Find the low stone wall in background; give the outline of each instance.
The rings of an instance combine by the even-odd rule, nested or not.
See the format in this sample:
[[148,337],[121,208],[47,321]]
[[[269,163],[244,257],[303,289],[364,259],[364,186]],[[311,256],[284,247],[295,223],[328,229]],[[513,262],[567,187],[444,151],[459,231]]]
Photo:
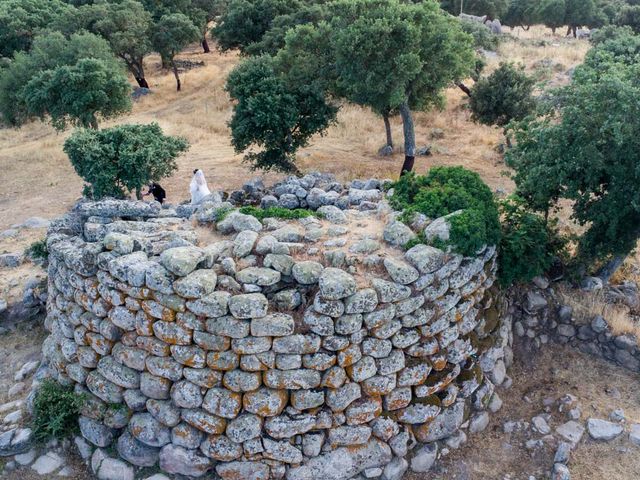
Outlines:
[[286,222],[223,211],[222,197],[215,194],[199,207],[182,206],[160,209],[159,204],[124,201],[83,202],[65,217],[52,223],[47,242],[49,247],[47,329],[51,332],[42,349],[52,375],[88,398],[79,421],[82,435],[94,448],[91,465],[98,478],[132,478],[137,468],[158,466],[165,473],[197,477],[214,473],[225,480],[258,479],[320,480],[361,478],[399,479],[409,467],[415,472],[427,472],[441,453],[460,444],[465,431],[476,433],[487,427],[489,410],[497,410],[501,402],[493,390],[503,382],[512,359],[511,317],[493,286],[496,268],[495,247],[488,247],[469,259],[420,244],[405,252],[397,247],[416,234],[398,221],[388,207],[378,181],[362,185],[376,188],[349,188],[311,176],[304,178],[306,196],[285,181],[278,197],[262,192],[257,201],[294,201],[320,210],[321,216]]
[[[553,341],[558,343],[570,345],[585,353],[604,358],[632,371],[640,372],[640,349],[637,338],[632,334],[614,335],[605,317],[598,315],[586,320],[575,316],[572,307],[563,303],[551,285],[545,279],[538,279],[535,283],[528,286],[526,291],[513,290],[513,305],[518,307],[514,310],[514,332],[516,336],[528,339],[537,346]],[[631,295],[637,297],[637,290]]]

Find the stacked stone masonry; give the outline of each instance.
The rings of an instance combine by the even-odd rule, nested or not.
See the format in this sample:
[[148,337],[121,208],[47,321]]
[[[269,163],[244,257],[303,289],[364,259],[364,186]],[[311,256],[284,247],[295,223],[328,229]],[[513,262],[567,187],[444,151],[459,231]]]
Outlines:
[[[136,468],[158,466],[164,473],[196,477],[210,475],[229,480],[254,479],[322,480],[360,478],[398,479],[409,468],[420,473],[429,469],[438,455],[439,444],[469,425],[469,418],[483,418],[511,360],[511,325],[493,285],[496,267],[495,248],[487,247],[474,258],[464,258],[422,244],[405,251],[393,245],[398,233],[406,235],[377,189],[375,209],[356,210],[351,203],[325,210],[323,216],[285,222],[269,218],[262,222],[234,210],[218,223],[212,222],[219,197],[193,211],[191,221],[177,209],[133,201],[84,202],[51,226],[47,241],[50,254],[46,327],[51,333],[44,345],[45,358],[58,381],[71,385],[87,399],[79,420],[82,436],[96,448],[100,459],[106,458],[107,447],[115,447],[120,457]],[[380,232],[357,234],[379,223]]]

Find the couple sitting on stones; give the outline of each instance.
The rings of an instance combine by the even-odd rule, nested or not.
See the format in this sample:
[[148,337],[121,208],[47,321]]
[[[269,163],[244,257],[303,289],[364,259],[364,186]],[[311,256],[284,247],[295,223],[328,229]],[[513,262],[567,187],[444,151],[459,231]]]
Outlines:
[[[203,199],[211,193],[209,189],[203,172],[199,169],[195,169],[193,177],[190,184],[191,202],[192,205],[196,205],[202,202]],[[149,184],[147,192],[143,193],[143,196],[153,195],[154,199],[158,202],[162,204],[166,198],[166,192],[160,184],[154,182]]]

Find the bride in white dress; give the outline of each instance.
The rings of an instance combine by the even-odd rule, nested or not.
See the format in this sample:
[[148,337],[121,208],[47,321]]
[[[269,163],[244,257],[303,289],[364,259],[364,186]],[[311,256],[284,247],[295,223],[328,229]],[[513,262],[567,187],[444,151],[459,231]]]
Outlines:
[[193,205],[200,204],[206,196],[210,195],[210,191],[207,185],[205,177],[201,169],[196,169],[190,185],[191,199],[191,204]]

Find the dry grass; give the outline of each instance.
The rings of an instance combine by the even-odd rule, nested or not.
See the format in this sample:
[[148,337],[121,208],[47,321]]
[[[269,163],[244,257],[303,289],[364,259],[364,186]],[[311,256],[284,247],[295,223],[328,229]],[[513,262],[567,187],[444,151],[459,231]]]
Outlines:
[[617,303],[607,302],[604,296],[604,292],[600,290],[593,292],[585,292],[577,289],[569,288],[559,288],[559,296],[563,303],[572,307],[574,319],[583,324],[588,324],[596,316],[601,315],[607,322],[611,330],[614,335],[633,334],[640,340],[640,323],[635,321],[628,306]]

